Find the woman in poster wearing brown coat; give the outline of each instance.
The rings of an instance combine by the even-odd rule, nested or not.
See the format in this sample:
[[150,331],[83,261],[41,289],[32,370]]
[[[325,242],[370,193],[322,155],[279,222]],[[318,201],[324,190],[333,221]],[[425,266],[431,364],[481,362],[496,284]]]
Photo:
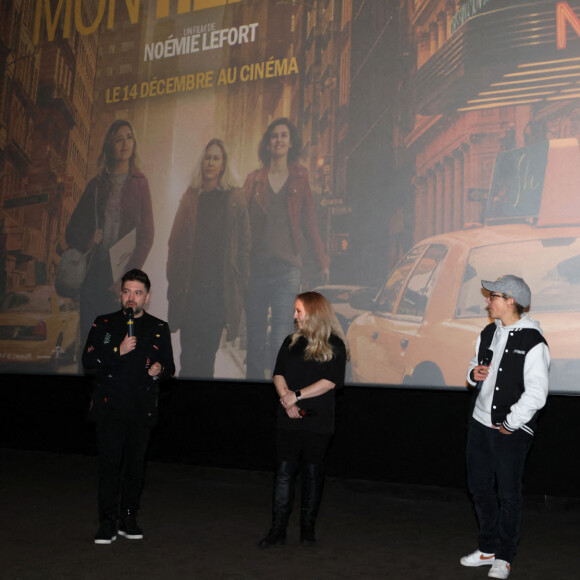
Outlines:
[[170,235],[167,267],[168,291],[168,323],[173,332],[180,330],[181,354],[181,377],[213,377],[216,356],[223,329],[226,328],[228,341],[237,337],[249,275],[250,231],[246,203],[241,191],[236,188],[237,182],[224,142],[213,138],[206,146],[191,183],[181,200]]

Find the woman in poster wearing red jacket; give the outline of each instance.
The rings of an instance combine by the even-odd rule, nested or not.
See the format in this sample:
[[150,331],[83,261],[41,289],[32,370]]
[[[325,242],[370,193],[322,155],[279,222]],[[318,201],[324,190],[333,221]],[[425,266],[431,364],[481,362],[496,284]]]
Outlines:
[[[284,339],[292,329],[292,318],[288,315],[300,288],[302,266],[301,247],[302,236],[309,243],[311,251],[322,271],[322,282],[327,284],[329,275],[329,261],[319,234],[307,168],[298,163],[302,147],[301,138],[294,124],[288,118],[278,118],[269,125],[259,145],[259,157],[264,167],[249,174],[244,186],[248,207],[252,237],[251,271],[247,305],[247,348],[246,375],[248,379],[265,380],[265,368],[273,368],[275,357]],[[266,347],[269,308],[270,312],[270,328],[269,353]]]

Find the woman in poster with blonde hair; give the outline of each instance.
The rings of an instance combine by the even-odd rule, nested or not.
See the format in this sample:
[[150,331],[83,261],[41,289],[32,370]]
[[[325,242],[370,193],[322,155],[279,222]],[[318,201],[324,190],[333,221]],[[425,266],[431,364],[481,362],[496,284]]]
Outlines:
[[97,175],[89,182],[72,215],[66,230],[65,237],[68,246],[84,252],[91,250],[86,276],[80,292],[80,320],[81,350],[84,345],[92,323],[98,315],[118,310],[120,302],[120,280],[114,280],[109,249],[135,229],[135,245],[124,267],[124,272],[134,268],[141,269],[152,247],[154,236],[154,224],[150,191],[147,179],[137,166],[137,142],[134,130],[129,120],[118,119],[111,124],[107,131],[98,161],[100,169]]
[[169,241],[167,269],[168,289],[168,321],[172,332],[180,330],[181,353],[180,377],[213,377],[216,356],[223,329],[227,331],[227,341],[237,337],[249,275],[250,231],[246,204],[224,142],[213,138],[206,146],[194,172],[192,183],[182,197],[173,225]]

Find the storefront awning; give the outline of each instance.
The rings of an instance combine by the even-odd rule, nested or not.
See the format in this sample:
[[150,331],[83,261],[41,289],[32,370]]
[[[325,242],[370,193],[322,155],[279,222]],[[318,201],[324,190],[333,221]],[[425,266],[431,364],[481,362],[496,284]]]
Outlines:
[[[580,36],[571,24],[561,17],[557,27],[557,2],[553,0],[537,0],[529,2],[489,2],[487,11],[476,15],[464,22],[415,74],[413,82],[416,110],[421,115],[443,114],[458,110],[463,111],[580,98]],[[577,17],[580,29],[580,0],[560,4],[568,6],[568,16]],[[564,48],[557,48],[557,31],[565,31]]]

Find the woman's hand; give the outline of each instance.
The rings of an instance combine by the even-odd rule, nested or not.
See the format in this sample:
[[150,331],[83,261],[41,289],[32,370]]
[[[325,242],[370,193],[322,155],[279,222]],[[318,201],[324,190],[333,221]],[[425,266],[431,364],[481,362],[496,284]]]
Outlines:
[[286,410],[288,417],[292,419],[301,419],[302,417],[299,411],[301,410],[296,406],[298,405],[293,405],[286,409]]
[[100,244],[103,238],[103,230],[98,228],[95,232],[91,241],[91,248],[92,248]]
[[287,410],[294,405],[295,407],[297,400],[296,395],[293,391],[288,391],[280,398],[280,402],[285,409]]
[[285,393],[280,399],[280,403],[285,409],[289,418],[294,419],[301,419],[300,410],[296,404],[297,400],[294,392],[287,389]]

